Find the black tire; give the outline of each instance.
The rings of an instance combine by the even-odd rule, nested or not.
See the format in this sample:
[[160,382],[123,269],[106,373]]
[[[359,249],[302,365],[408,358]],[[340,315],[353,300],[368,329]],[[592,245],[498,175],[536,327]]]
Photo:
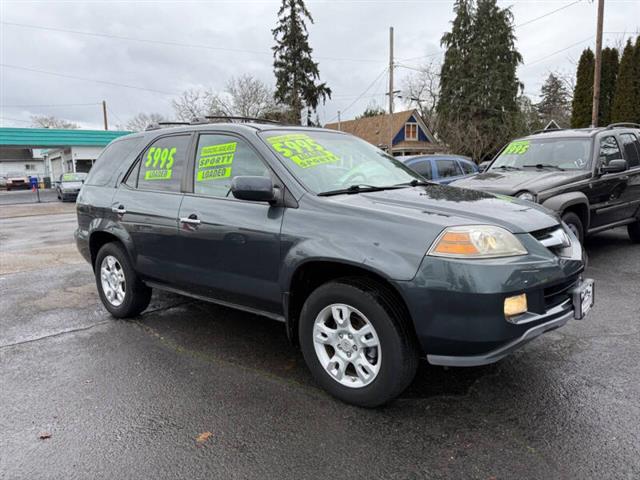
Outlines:
[[584,238],[585,236],[583,223],[578,215],[572,212],[568,212],[562,215],[562,221],[566,223],[574,232],[580,241],[581,245],[584,245]]
[[633,223],[629,224],[627,227],[628,234],[630,238],[633,243],[640,243],[640,220],[638,220]]
[[[346,278],[324,284],[311,293],[305,302],[300,316],[299,337],[302,352],[309,369],[317,383],[333,396],[347,403],[364,407],[376,407],[389,402],[402,393],[415,377],[419,359],[414,335],[411,328],[403,322],[401,310],[386,288],[374,282],[357,278]],[[379,372],[372,382],[359,388],[353,388],[342,385],[326,372],[316,354],[313,337],[314,325],[317,316],[326,307],[335,303],[347,304],[362,312],[373,326],[379,338],[381,353],[381,363]]]
[[[146,309],[150,302],[152,289],[145,285],[141,282],[132,266],[127,253],[122,245],[113,241],[102,246],[97,255],[94,267],[97,289],[103,304],[108,311],[116,318],[127,318],[136,316]],[[107,298],[103,289],[101,279],[101,266],[104,259],[109,255],[115,258],[120,265],[125,278],[124,299],[121,304],[117,306],[112,304]]]

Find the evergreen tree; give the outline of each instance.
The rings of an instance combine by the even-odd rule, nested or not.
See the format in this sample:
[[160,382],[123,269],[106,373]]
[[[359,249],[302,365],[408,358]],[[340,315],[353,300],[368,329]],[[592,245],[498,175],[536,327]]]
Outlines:
[[283,0],[278,13],[278,25],[271,31],[277,44],[273,47],[274,55],[274,70],[276,81],[275,99],[289,108],[289,122],[299,124],[302,110],[306,108],[307,125],[311,123],[311,116],[321,100],[323,102],[331,96],[331,91],[324,82],[319,84],[319,73],[318,64],[313,61],[311,56],[312,50],[308,42],[308,35],[305,20],[313,24],[313,20],[303,0]]
[[636,122],[640,123],[640,38],[639,36],[635,47],[629,38],[623,51],[619,67],[617,84],[612,104],[611,122]]
[[[515,126],[522,123],[519,118],[518,96],[521,86],[516,75],[516,68],[523,59],[516,49],[512,14],[509,8],[503,9],[497,6],[496,0],[457,0],[454,7],[456,15],[452,25],[452,30],[443,36],[441,43],[446,48],[445,57],[441,72],[441,94],[437,108],[439,134],[450,147],[461,153],[482,158],[496,150],[513,135]],[[467,141],[460,145],[456,144],[460,136],[461,128]]]
[[543,85],[541,89],[541,100],[536,106],[537,113],[541,124],[545,125],[553,119],[561,126],[568,126],[571,112],[571,105],[567,88],[560,78],[553,73],[550,73]]
[[588,127],[591,123],[594,64],[595,60],[593,52],[588,48],[582,52],[577,69],[576,82],[572,104],[571,127],[576,128]]
[[599,102],[598,125],[605,126],[611,123],[611,113],[618,75],[619,65],[619,55],[617,49],[608,47],[602,50],[601,78]]

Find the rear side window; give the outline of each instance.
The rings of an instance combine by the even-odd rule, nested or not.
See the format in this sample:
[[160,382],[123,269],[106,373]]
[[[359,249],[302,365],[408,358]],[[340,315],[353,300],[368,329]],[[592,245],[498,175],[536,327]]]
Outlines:
[[194,171],[194,193],[219,197],[229,196],[231,182],[235,176],[269,176],[270,172],[255,151],[244,141],[236,137],[219,134],[203,134],[199,138]]
[[[144,150],[137,165],[131,173],[126,182],[129,186],[140,189],[174,192],[180,191],[182,177],[184,170],[190,139],[189,135],[161,137]],[[135,181],[137,175],[137,184]]]
[[432,179],[433,177],[431,164],[430,160],[424,160],[422,161],[416,162],[410,165],[410,168],[418,173],[422,176],[427,179]]
[[471,174],[475,173],[474,167],[469,163],[468,162],[460,161],[460,166],[461,166],[464,173],[465,174]]
[[608,136],[600,139],[599,161],[601,164],[606,165],[612,160],[621,159],[622,155],[619,148],[618,143],[614,136]]
[[102,186],[107,185],[111,179],[124,163],[139,147],[143,140],[142,136],[141,137],[126,138],[112,142],[105,148],[95,161],[85,182],[87,185]]
[[437,167],[440,178],[452,177],[462,175],[462,171],[455,160],[436,160]]
[[625,133],[620,135],[621,140],[626,159],[630,168],[640,166],[640,142],[635,134],[629,133]]

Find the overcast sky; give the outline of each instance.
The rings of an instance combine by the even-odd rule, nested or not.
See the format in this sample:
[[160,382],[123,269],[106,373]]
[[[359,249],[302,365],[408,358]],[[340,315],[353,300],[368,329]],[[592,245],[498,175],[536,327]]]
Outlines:
[[[272,33],[280,0],[129,1],[60,1],[0,0],[0,107],[0,126],[28,126],[31,115],[50,114],[78,123],[87,128],[101,128],[102,116],[99,101],[107,100],[111,124],[123,124],[138,112],[158,112],[172,117],[171,99],[185,89],[207,87],[222,89],[231,76],[249,73],[272,85]],[[333,90],[333,98],[318,110],[321,122],[331,121],[341,109],[343,119],[353,118],[373,100],[385,106],[386,75],[380,76],[388,62],[388,27],[395,26],[395,54],[400,64],[411,67],[426,61],[441,61],[440,37],[451,27],[453,0],[307,0],[307,5],[316,23],[309,28],[314,57],[319,63],[321,78]],[[517,46],[525,61],[517,72],[527,94],[535,97],[549,70],[573,74],[581,49],[595,44],[596,4],[591,0],[512,0],[498,2],[503,7],[512,6],[517,30]],[[640,0],[605,0],[604,45],[618,46],[640,29]],[[411,70],[400,66],[396,70],[396,83],[399,87]],[[532,22],[528,22],[567,5],[568,7]],[[372,83],[371,88],[359,101],[353,102]],[[134,37],[145,42],[112,37]]]

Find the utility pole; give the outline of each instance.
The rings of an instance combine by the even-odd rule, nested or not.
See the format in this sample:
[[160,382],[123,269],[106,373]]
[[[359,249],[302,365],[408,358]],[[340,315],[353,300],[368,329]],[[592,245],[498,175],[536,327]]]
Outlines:
[[601,82],[602,43],[604,6],[604,0],[598,0],[597,27],[595,56],[594,79],[593,91],[592,112],[592,117],[591,126],[595,128],[598,124],[599,106],[599,102]]
[[337,113],[338,117],[338,130],[341,131],[341,113],[339,109]]
[[394,105],[394,42],[394,31],[393,27],[390,27],[389,34],[389,93],[388,91],[389,99],[389,117],[388,122],[389,138],[388,151],[389,155],[392,155],[392,145],[393,141],[392,120]]
[[104,127],[105,132],[107,129],[108,131],[108,122],[107,113],[106,102],[104,99],[102,102],[103,117]]

